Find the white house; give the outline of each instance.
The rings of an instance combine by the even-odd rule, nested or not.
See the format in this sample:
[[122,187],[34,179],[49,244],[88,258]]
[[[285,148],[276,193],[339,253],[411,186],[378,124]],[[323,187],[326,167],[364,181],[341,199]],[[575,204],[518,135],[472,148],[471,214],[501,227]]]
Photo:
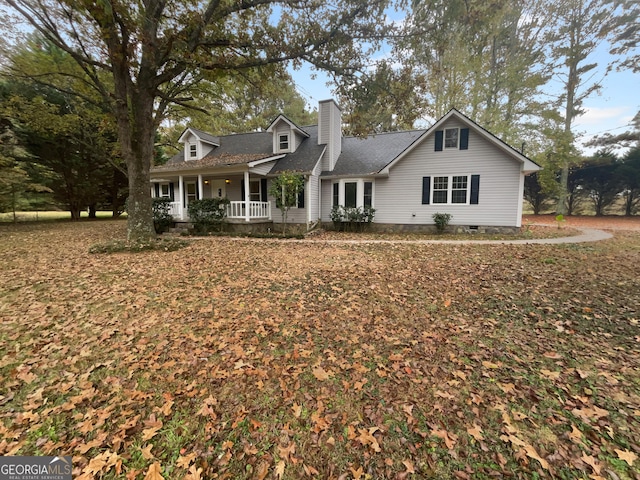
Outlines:
[[330,212],[334,206],[375,208],[375,228],[422,230],[433,227],[433,213],[448,213],[452,215],[451,225],[470,230],[513,230],[521,224],[524,175],[541,169],[538,165],[453,108],[429,129],[384,133],[362,138],[341,136],[341,109],[332,99],[319,102],[318,125],[300,127],[280,114],[265,131],[217,137],[193,128],[187,128],[178,141],[184,148],[164,165],[151,168],[152,196],[172,198],[172,214],[176,220],[186,221],[188,203],[198,198],[227,197],[231,202],[226,215],[229,222],[260,228],[282,221],[280,212],[267,192],[270,180],[283,171],[297,171],[305,177],[305,187],[299,198],[297,207],[289,210],[289,222],[308,230],[320,222],[330,222]]

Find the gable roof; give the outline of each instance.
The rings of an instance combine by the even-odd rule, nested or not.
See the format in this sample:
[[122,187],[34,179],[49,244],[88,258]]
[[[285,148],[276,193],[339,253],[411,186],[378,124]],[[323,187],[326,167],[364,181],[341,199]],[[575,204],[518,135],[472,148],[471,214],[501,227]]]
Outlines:
[[266,130],[268,132],[272,132],[275,126],[282,121],[288,124],[290,128],[303,136],[309,138],[309,134],[300,128],[292,121],[282,114],[280,114],[269,126]]
[[309,133],[309,138],[305,138],[297,148],[295,152],[285,154],[284,157],[277,162],[269,173],[272,174],[278,174],[287,171],[293,171],[303,173],[310,173],[314,168],[326,149],[326,145],[318,145],[317,139],[318,129],[317,125],[302,127]]
[[204,142],[212,145],[219,146],[220,142],[220,138],[203,131],[196,129],[192,127],[187,127],[181,135],[178,140],[179,143],[182,143],[185,136],[188,132],[192,134]]
[[342,151],[337,161],[333,171],[323,171],[322,176],[369,175],[376,174],[392,160],[397,157],[421,137],[425,130],[414,130],[410,131],[391,132],[372,135],[365,138],[355,137],[343,137],[342,146]]
[[454,118],[466,124],[488,141],[510,156],[515,160],[523,163],[523,172],[528,173],[537,171],[541,169],[539,165],[509,145],[456,109],[452,108],[433,125],[424,132],[421,138],[382,168],[379,173],[384,174],[388,174],[391,167],[392,167],[434,132],[442,128],[443,125],[452,118]]
[[326,146],[317,144],[317,126],[304,127],[306,137],[302,141],[295,152],[283,154],[273,154],[273,134],[265,131],[229,135],[218,137],[219,145],[201,159],[185,161],[183,148],[163,165],[152,167],[151,172],[159,172],[192,170],[207,167],[218,167],[238,165],[247,165],[258,162],[281,159],[273,168],[271,173],[279,173],[285,170],[291,170],[301,172],[311,172],[322,155]]
[[210,152],[201,159],[185,161],[183,148],[165,164],[151,168],[152,172],[180,170],[190,170],[205,167],[210,167],[240,165],[273,157],[280,159],[281,155],[274,155],[272,151],[272,135],[265,132],[253,132],[249,133],[228,135],[219,137],[219,146]]

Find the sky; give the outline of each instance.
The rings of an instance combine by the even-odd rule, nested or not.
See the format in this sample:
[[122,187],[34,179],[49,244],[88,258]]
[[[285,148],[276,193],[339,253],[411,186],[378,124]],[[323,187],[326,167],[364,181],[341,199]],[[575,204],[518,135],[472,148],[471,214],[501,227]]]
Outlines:
[[[616,71],[609,72],[602,81],[602,88],[599,93],[595,93],[585,100],[583,107],[586,112],[574,122],[574,133],[578,135],[578,145],[584,154],[588,155],[594,153],[596,149],[592,147],[587,147],[583,145],[595,135],[600,135],[604,133],[618,134],[630,129],[630,123],[633,118],[640,110],[640,74],[633,74],[630,70],[620,72]],[[290,70],[298,91],[307,101],[311,109],[317,107],[318,101],[335,97],[332,92],[333,86],[330,79],[326,74],[312,70],[310,66],[306,65],[298,71]],[[593,80],[602,78],[611,59],[608,45],[602,45],[586,61],[599,64]],[[418,127],[429,126],[432,122],[425,119]],[[312,79],[313,73],[318,78]]]

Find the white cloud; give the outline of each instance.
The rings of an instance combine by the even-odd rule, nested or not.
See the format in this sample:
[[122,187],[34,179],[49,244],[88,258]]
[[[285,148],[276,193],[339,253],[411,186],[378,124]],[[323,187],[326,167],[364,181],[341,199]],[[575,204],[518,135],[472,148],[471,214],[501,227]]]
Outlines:
[[584,114],[577,118],[576,122],[576,126],[586,128],[594,126],[606,126],[607,123],[611,123],[615,126],[619,125],[623,122],[627,122],[633,117],[629,115],[629,107],[623,106],[618,106],[614,107],[607,107],[603,108],[597,107],[587,107]]

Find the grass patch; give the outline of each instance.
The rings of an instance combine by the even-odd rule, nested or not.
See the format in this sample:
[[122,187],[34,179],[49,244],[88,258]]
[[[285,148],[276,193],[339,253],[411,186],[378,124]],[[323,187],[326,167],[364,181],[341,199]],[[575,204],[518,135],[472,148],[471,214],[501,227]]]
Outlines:
[[[71,220],[71,214],[67,211],[28,211],[22,212],[16,212],[16,222],[29,222],[52,221]],[[10,223],[14,222],[14,216],[12,212],[6,212],[4,213],[0,213],[0,223]],[[113,219],[113,214],[109,211],[98,211],[96,214],[97,219]],[[82,211],[80,214],[81,219],[89,219],[88,212]],[[126,213],[123,213],[119,218],[126,218]]]

